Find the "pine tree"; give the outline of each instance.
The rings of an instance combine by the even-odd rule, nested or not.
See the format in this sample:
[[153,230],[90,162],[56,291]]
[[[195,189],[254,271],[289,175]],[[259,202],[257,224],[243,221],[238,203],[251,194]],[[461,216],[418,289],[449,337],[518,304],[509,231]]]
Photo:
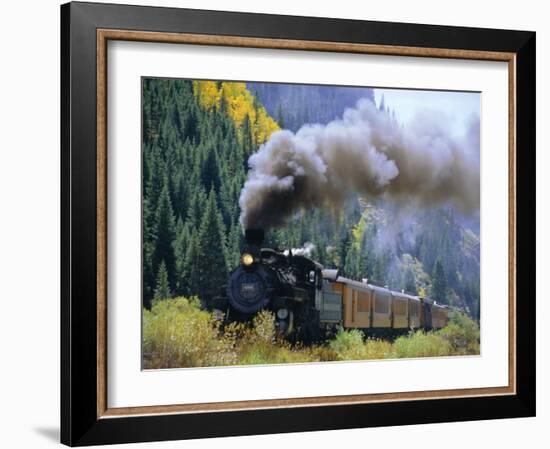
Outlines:
[[170,288],[168,278],[168,273],[165,262],[161,261],[157,275],[156,286],[154,294],[154,300],[162,299],[166,299],[171,297]]
[[204,209],[204,205],[207,200],[207,196],[202,186],[197,186],[192,193],[187,214],[187,223],[193,228],[198,229],[201,223],[202,213]]
[[404,288],[407,293],[410,293],[416,295],[417,291],[415,275],[412,269],[410,267],[405,271],[404,282]]
[[396,290],[400,290],[404,289],[404,277],[403,273],[401,269],[401,264],[399,260],[394,253],[390,251],[388,254],[388,261],[387,265],[389,266],[388,273],[386,278],[386,282],[389,288]]
[[281,129],[285,129],[285,121],[281,103],[279,103],[277,107],[277,111],[276,118],[278,124]]
[[359,258],[359,263],[358,261],[360,277],[363,278],[368,278],[369,276],[369,254],[366,248],[362,248],[360,251]]
[[207,189],[214,188],[216,192],[219,192],[220,184],[220,174],[218,168],[217,155],[215,149],[211,147],[206,150],[207,154],[202,167],[202,185]]
[[190,238],[188,226],[184,224],[182,219],[178,218],[176,226],[176,238],[173,245],[175,257],[176,281],[174,286],[174,290],[177,295],[183,295],[186,293],[185,289],[186,285],[184,277],[185,275],[184,271],[185,269],[186,255],[189,244]]
[[234,269],[239,263],[240,258],[241,254],[241,241],[242,235],[241,228],[239,224],[234,224],[231,228],[228,238],[227,245],[227,260],[229,269]]
[[142,256],[143,260],[142,275],[143,306],[150,309],[150,301],[153,295],[153,291],[155,279],[155,274],[153,268],[153,262],[152,258],[155,246],[154,221],[154,214],[152,214],[149,208],[147,199],[144,199],[143,204],[143,233]]
[[353,278],[357,278],[360,276],[359,271],[359,255],[356,247],[352,245],[347,251],[344,264],[344,271],[346,275]]
[[447,281],[444,269],[442,264],[440,260],[438,259],[435,264],[434,269],[432,276],[431,296],[439,302],[446,302],[447,294]]
[[166,168],[160,148],[155,146],[156,147],[151,148],[146,156],[144,164],[148,167],[146,171],[149,177],[145,181],[145,193],[144,198],[150,211],[152,211],[151,221],[150,223],[148,216],[143,218],[148,220],[144,224],[152,228],[154,224],[154,211],[156,210],[160,195],[163,188],[163,184],[165,179],[165,168]]
[[153,269],[158,269],[162,260],[165,263],[169,284],[174,286],[175,282],[175,258],[173,246],[175,238],[175,220],[168,190],[168,183],[166,179],[160,196],[155,217],[156,221],[155,230],[155,247],[152,258]]
[[241,131],[242,135],[242,146],[245,154],[249,154],[253,152],[254,148],[254,142],[253,129],[251,125],[250,117],[247,113],[244,118]]
[[189,239],[186,253],[181,275],[182,289],[182,294],[189,296],[194,296],[199,294],[200,282],[200,275],[198,262],[200,255],[199,251],[198,232],[196,231],[191,234]]
[[381,251],[380,253],[375,255],[375,260],[373,270],[373,274],[374,282],[382,286],[386,286],[388,281],[387,267],[388,265],[388,255],[386,251]]
[[198,236],[198,259],[196,262],[199,274],[200,283],[198,293],[203,305],[208,306],[211,299],[217,294],[220,286],[226,283],[228,274],[227,265],[226,236],[222,218],[217,205],[215,190],[211,189],[204,211],[202,218]]

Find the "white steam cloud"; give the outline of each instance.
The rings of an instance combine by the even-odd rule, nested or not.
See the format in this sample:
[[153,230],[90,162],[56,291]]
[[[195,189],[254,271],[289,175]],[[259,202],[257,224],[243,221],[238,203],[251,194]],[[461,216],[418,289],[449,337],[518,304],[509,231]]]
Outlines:
[[479,175],[479,117],[473,118],[466,133],[463,137],[453,136],[449,131],[452,127],[451,119],[446,113],[425,111],[417,115],[405,129],[385,111],[377,109],[372,101],[360,100],[355,108],[346,110],[342,118],[323,125],[306,125],[295,133],[285,130],[277,132],[249,158],[250,171],[240,195],[241,223],[244,228],[266,228],[284,225],[295,212],[312,207],[339,208],[353,193],[376,197],[384,197],[421,207],[444,203],[452,204],[465,214],[479,209],[480,184]]
[[[314,244],[310,242],[306,242],[302,247],[298,248],[292,248],[290,251],[292,255],[299,256],[297,255],[309,257],[312,253],[315,248]],[[289,251],[288,249],[284,251],[284,254],[288,256],[289,255]]]

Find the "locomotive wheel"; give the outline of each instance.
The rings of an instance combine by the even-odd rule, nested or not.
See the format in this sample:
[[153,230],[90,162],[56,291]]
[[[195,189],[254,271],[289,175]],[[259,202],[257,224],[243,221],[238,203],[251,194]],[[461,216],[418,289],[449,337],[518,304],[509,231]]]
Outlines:
[[314,321],[309,323],[305,324],[302,330],[302,334],[301,339],[305,344],[313,344],[319,342],[321,338],[321,333],[319,328]]
[[277,335],[281,337],[287,338],[293,334],[294,328],[294,319],[292,311],[289,311],[288,318],[284,320],[279,320],[275,318],[276,325]]
[[296,327],[295,331],[292,335],[292,343],[301,343],[308,345],[319,342],[321,339],[321,332],[320,325],[319,316],[318,312],[314,313],[312,317],[311,312],[308,315],[301,317],[299,321],[296,323]]

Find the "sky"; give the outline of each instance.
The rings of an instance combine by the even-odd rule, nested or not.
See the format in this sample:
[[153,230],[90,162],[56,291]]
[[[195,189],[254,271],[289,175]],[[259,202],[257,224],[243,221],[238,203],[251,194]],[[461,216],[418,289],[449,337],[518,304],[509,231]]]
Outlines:
[[439,111],[443,111],[450,115],[452,126],[451,132],[456,136],[464,135],[466,124],[473,115],[479,118],[480,114],[480,93],[474,92],[459,92],[422,90],[375,88],[374,92],[376,104],[379,105],[383,96],[386,107],[394,111],[398,120],[406,126],[408,122],[412,119],[417,112],[423,109],[429,109]]

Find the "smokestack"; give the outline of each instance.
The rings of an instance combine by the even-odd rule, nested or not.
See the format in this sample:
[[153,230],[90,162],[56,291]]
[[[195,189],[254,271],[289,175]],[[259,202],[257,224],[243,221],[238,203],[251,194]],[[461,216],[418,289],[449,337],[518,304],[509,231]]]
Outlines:
[[251,246],[255,246],[257,247],[261,246],[264,240],[264,230],[262,229],[246,229],[245,232],[245,239],[247,244]]

